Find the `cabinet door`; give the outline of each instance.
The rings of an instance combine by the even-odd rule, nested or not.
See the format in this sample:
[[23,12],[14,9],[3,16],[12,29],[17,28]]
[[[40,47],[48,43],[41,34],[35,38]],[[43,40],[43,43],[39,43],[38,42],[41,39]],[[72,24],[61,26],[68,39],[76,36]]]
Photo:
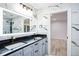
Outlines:
[[34,56],[38,56],[39,54],[39,42],[35,42],[33,45],[33,54]]
[[42,40],[39,41],[34,44],[34,56],[42,56]]
[[33,47],[34,46],[30,45],[24,48],[23,49],[23,55],[26,56],[32,56],[33,54],[32,50],[33,52]]
[[39,56],[42,56],[42,42],[43,44],[42,40],[38,43],[40,43],[39,46]]
[[42,41],[42,56],[48,55],[48,43],[47,38],[44,38]]
[[45,54],[45,39],[43,39],[42,42],[42,56],[46,55]]
[[20,50],[18,51],[17,51],[7,56],[23,56],[23,52],[24,51]]
[[48,41],[46,37],[45,42],[45,54],[48,55]]
[[34,50],[34,56],[39,56],[39,49],[35,49],[37,50]]

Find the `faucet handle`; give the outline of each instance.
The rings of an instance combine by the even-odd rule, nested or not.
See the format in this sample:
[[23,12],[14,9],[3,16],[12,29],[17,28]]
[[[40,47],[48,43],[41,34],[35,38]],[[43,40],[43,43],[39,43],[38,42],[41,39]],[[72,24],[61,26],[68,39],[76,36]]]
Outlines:
[[16,39],[16,37],[13,37],[13,39]]
[[11,39],[16,39],[16,37],[12,36]]

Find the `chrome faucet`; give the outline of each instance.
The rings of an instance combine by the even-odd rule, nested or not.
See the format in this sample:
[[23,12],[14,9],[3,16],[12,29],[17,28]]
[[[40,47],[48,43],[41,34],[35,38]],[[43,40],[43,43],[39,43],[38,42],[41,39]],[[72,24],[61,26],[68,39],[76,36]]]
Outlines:
[[16,39],[16,38],[12,36],[11,38],[11,42],[14,43],[14,39]]

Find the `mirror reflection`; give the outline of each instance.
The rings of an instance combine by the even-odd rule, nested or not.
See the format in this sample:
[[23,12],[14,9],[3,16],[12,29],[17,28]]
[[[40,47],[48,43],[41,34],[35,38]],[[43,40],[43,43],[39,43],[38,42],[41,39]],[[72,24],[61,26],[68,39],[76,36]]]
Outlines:
[[22,16],[18,15],[5,11],[3,11],[3,33],[5,34],[14,33],[18,33],[29,32],[30,30],[30,20]]

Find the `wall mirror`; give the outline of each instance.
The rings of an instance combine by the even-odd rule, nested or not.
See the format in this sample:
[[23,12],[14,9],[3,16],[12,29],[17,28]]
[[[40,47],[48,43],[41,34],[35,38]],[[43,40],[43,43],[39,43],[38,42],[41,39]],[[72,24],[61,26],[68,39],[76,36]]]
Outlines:
[[6,11],[3,11],[3,34],[17,33],[29,32],[30,30],[30,19],[24,17],[20,15],[14,14],[10,12]]

